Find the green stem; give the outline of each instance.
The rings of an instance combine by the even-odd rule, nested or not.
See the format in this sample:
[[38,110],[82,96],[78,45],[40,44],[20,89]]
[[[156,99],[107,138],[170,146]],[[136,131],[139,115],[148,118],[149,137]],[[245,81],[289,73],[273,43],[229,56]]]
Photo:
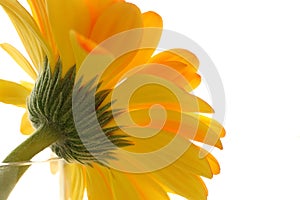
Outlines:
[[3,163],[8,163],[8,165],[0,166],[0,200],[6,200],[18,181],[30,165],[17,165],[19,164],[14,165],[13,163],[20,162],[25,162],[30,161],[30,159],[43,150],[58,140],[61,135],[58,131],[53,130],[53,129],[46,125],[36,130],[34,134],[26,140],[15,149],[4,159]]

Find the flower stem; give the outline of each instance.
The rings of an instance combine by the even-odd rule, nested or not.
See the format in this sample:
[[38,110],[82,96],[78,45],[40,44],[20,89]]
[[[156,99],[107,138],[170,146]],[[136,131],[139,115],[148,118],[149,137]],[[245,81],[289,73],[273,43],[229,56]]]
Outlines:
[[6,200],[18,181],[30,165],[25,165],[17,164],[17,162],[25,162],[30,161],[30,159],[43,150],[52,144],[60,138],[61,134],[46,124],[38,129],[26,140],[15,149],[4,159],[3,163],[9,163],[6,165],[0,166],[0,186],[1,190],[0,195],[0,200]]

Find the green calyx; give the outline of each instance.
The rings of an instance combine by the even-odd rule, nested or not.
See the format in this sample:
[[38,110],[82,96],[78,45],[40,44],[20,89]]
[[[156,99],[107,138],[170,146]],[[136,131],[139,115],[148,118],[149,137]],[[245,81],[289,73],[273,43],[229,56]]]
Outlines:
[[[45,69],[40,75],[30,96],[27,104],[32,124],[37,129],[43,126],[47,126],[59,133],[59,139],[51,145],[51,149],[60,157],[69,162],[76,161],[83,164],[89,164],[91,162],[97,162],[105,166],[109,159],[114,159],[114,150],[119,147],[131,145],[124,135],[115,134],[119,127],[115,126],[111,127],[107,127],[108,124],[118,112],[111,110],[111,102],[104,104],[103,102],[109,94],[111,90],[100,90],[101,84],[96,84],[96,78],[83,85],[81,79],[75,82],[76,72],[75,65],[62,78],[61,62],[57,63],[54,72],[51,72],[48,62],[45,62]],[[90,104],[94,101],[94,105]]]

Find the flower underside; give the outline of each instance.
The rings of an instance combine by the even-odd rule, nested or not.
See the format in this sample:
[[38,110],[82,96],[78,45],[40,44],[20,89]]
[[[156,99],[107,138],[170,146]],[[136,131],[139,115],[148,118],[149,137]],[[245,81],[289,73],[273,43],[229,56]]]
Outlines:
[[[51,145],[51,149],[60,157],[70,162],[75,161],[84,164],[88,164],[92,162],[96,162],[100,164],[105,165],[109,159],[114,159],[114,149],[132,144],[127,140],[125,135],[115,134],[115,131],[119,129],[119,126],[105,127],[113,118],[114,111],[110,110],[111,102],[103,105],[104,100],[109,94],[111,90],[99,90],[101,83],[96,84],[96,78],[83,85],[81,79],[75,82],[76,72],[76,66],[70,68],[68,72],[62,78],[62,68],[60,60],[57,62],[54,72],[51,71],[48,61],[46,60],[45,65],[45,69],[40,75],[36,82],[31,94],[27,102],[30,120],[36,129],[46,126],[59,133],[60,137],[55,143]],[[76,120],[74,120],[74,107],[82,112],[76,114]],[[94,110],[88,105],[92,99],[95,104]]]

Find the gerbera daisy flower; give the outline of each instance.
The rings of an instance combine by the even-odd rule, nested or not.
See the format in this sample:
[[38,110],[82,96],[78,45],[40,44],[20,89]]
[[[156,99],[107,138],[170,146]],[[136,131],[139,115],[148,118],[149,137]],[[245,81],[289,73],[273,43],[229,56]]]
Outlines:
[[217,121],[202,114],[213,113],[213,109],[204,101],[190,92],[200,84],[201,79],[197,72],[199,61],[193,53],[184,49],[172,49],[155,54],[162,29],[162,18],[153,11],[142,13],[136,5],[120,0],[63,0],[29,0],[32,16],[17,0],[0,0],[0,4],[11,19],[30,58],[30,62],[15,48],[8,44],[1,44],[2,48],[8,52],[29,76],[33,79],[33,83],[17,83],[0,79],[0,101],[6,103],[26,108],[21,125],[21,132],[31,136],[3,161],[7,162],[26,161],[48,146],[60,157],[67,161],[64,167],[65,199],[83,199],[85,191],[89,199],[169,199],[168,193],[174,193],[189,199],[207,199],[208,192],[201,177],[211,178],[220,171],[218,162],[211,154],[192,142],[196,141],[223,149],[220,139],[225,135],[224,129]]

